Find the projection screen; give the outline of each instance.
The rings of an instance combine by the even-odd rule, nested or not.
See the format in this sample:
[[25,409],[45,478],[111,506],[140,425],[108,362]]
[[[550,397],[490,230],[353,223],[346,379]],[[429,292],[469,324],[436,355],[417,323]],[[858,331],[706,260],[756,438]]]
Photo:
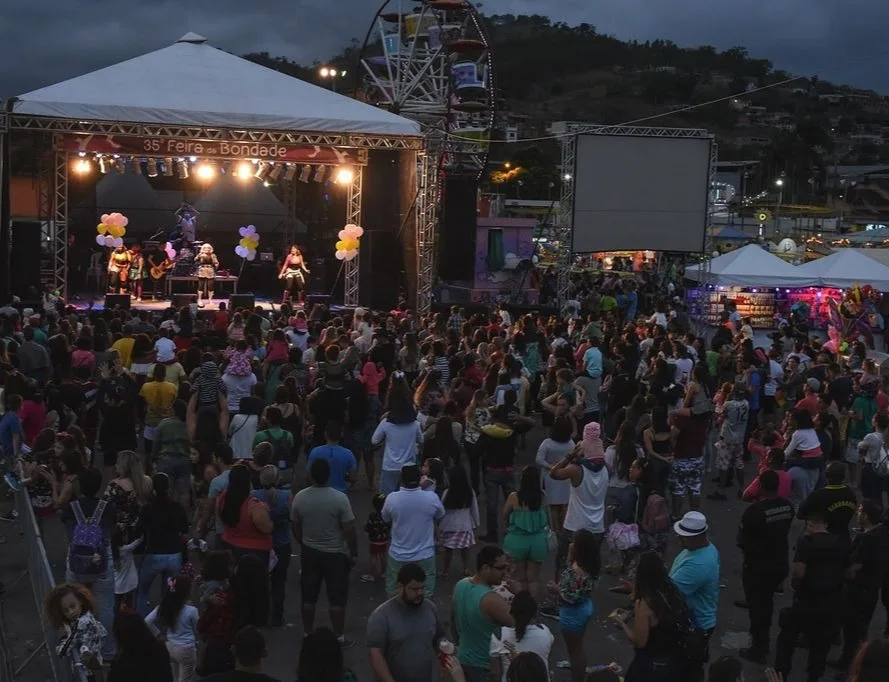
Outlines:
[[578,135],[574,175],[573,240],[572,250],[576,253],[635,250],[703,252],[708,222],[708,201],[712,139],[647,136],[627,136],[600,134]]

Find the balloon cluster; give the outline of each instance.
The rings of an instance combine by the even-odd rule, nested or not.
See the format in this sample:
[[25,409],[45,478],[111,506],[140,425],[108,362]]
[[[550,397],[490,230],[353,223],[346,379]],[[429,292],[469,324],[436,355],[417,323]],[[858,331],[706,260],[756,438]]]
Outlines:
[[250,261],[256,260],[256,250],[259,244],[260,236],[257,232],[254,225],[249,225],[239,228],[239,234],[241,237],[239,244],[235,249],[235,253],[240,257],[245,258]]
[[840,312],[843,317],[851,319],[861,316],[865,311],[865,306],[868,302],[873,303],[879,299],[879,295],[870,284],[861,287],[856,283],[853,287],[845,292],[840,307]]
[[176,255],[176,251],[173,247],[171,242],[167,241],[164,248],[167,258],[171,261],[175,260]]
[[122,213],[117,212],[109,214],[102,214],[101,221],[97,226],[98,234],[96,238],[96,242],[99,246],[110,247],[118,247],[123,245],[123,238],[126,233],[126,228],[128,224],[128,220]]
[[362,227],[352,224],[347,224],[338,234],[339,239],[335,246],[336,250],[335,257],[339,260],[345,260],[349,261],[355,258],[359,252],[360,243],[359,241],[364,232]]

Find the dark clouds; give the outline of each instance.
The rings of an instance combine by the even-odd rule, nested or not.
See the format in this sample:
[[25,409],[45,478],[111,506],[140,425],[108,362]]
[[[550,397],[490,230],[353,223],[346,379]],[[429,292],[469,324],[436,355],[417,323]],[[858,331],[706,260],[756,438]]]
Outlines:
[[[168,45],[189,30],[206,35],[213,45],[233,52],[264,51],[308,64],[338,51],[352,38],[362,38],[377,6],[377,0],[262,0],[253,4],[242,0],[196,0],[188,2],[165,0],[93,0],[77,3],[66,0],[5,0],[0,6],[0,97],[18,94]],[[777,67],[796,73],[818,72],[823,79],[875,88],[889,94],[889,49],[883,39],[889,23],[889,3],[884,0],[846,0],[842,3],[812,0],[680,0],[485,0],[484,11],[492,13],[537,13],[573,23],[588,22],[601,32],[642,40],[666,37],[681,45],[711,44],[721,49],[743,44],[753,56],[770,58]]]

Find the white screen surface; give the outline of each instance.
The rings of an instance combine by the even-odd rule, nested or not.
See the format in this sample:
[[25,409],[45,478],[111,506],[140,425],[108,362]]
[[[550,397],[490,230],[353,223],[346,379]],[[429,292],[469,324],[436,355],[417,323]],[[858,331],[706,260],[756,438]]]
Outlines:
[[704,247],[708,218],[708,197],[712,140],[705,138],[682,138],[586,134],[578,136],[574,175],[573,252],[578,253],[630,250],[701,252]]

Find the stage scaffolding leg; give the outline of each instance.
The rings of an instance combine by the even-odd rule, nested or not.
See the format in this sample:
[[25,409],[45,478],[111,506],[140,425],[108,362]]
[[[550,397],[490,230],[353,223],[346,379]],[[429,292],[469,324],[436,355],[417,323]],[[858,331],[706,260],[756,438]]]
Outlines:
[[560,310],[569,297],[571,268],[573,261],[573,215],[575,184],[574,179],[577,143],[577,135],[572,135],[562,139],[562,151],[560,213],[557,233],[559,244],[559,252],[557,276],[557,302]]
[[417,230],[417,311],[422,315],[430,310],[432,302],[432,289],[434,281],[434,259],[438,201],[438,157],[428,151],[419,155],[419,183],[417,219],[418,223]]
[[5,112],[0,112],[0,301],[6,302],[10,300],[10,259],[11,241],[10,198],[10,182],[8,162],[8,146],[9,142],[6,116]]
[[53,196],[53,218],[50,231],[51,239],[50,246],[52,254],[53,272],[52,286],[63,298],[67,299],[68,250],[67,239],[68,213],[68,153],[57,150],[54,155]]
[[[347,223],[361,226],[363,176],[364,166],[358,166],[353,178],[353,182],[349,185],[347,201]],[[360,252],[354,259],[344,262],[345,281],[344,292],[344,305],[349,306],[359,306],[360,280],[359,272],[360,268]]]

